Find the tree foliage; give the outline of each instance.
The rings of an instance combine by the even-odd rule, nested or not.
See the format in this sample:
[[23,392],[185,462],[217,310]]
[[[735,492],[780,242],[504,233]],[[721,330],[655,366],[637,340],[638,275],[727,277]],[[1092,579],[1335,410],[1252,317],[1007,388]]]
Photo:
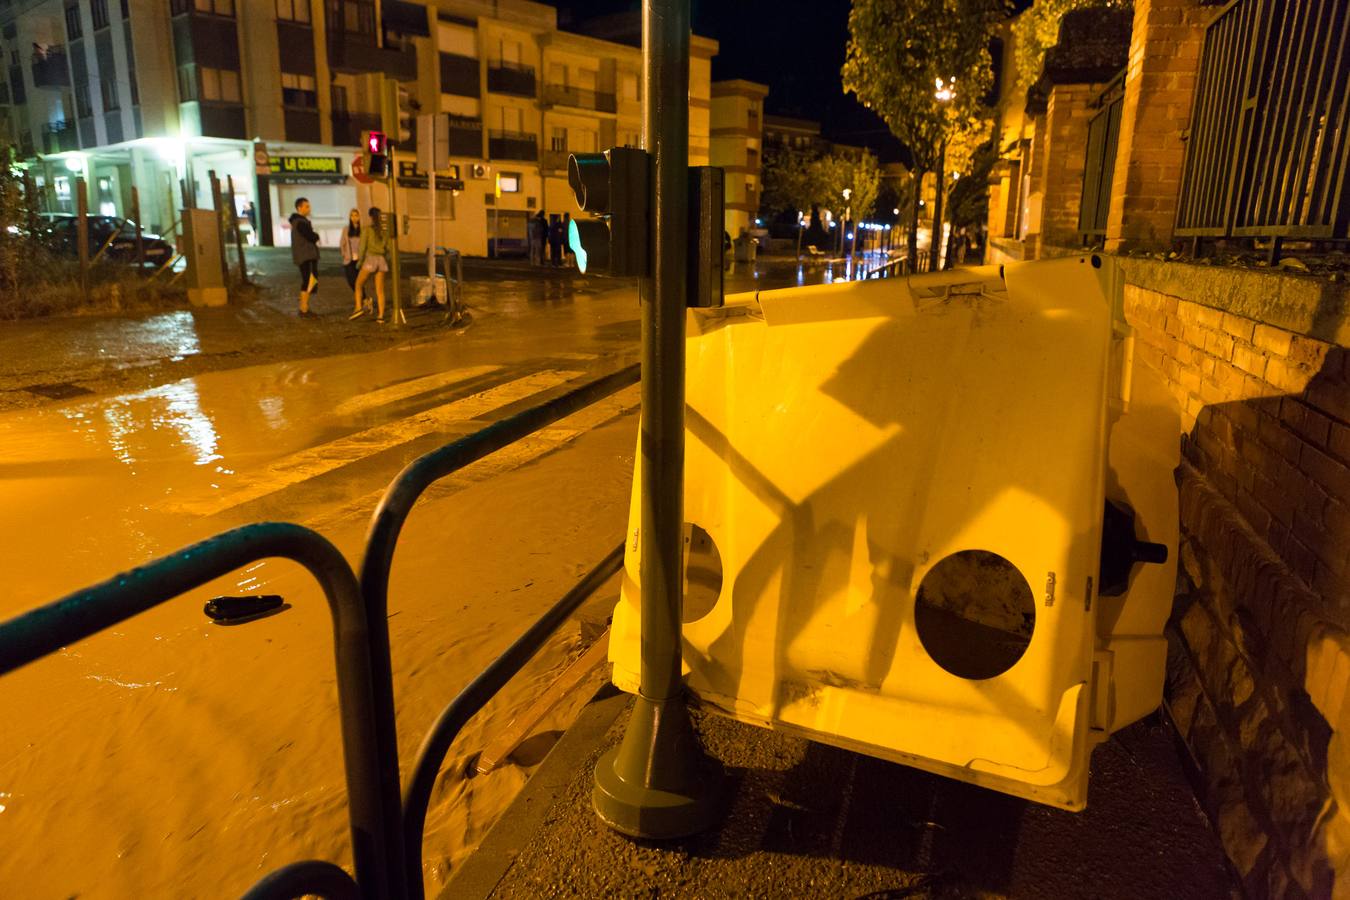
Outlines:
[[[871,212],[880,188],[881,172],[877,158],[867,150],[857,161],[842,154],[815,156],[779,149],[766,154],[764,161],[763,178],[764,189],[763,198],[765,209],[773,211],[790,210],[810,211],[815,207],[834,209],[849,206],[862,214]],[[844,189],[851,191],[849,201],[843,201]]]
[[[942,140],[983,118],[982,104],[993,83],[992,61],[988,47],[993,28],[1006,12],[1003,0],[854,0],[849,19],[850,38],[842,74],[844,91],[853,93],[863,105],[876,112],[913,155],[917,169],[930,171],[936,166]],[[955,95],[945,104],[934,95],[938,78],[955,87]]]
[[39,219],[36,188],[30,175],[16,165],[13,147],[3,146],[0,150],[0,290],[7,291],[17,290],[23,277],[41,265],[43,255],[39,237]]
[[951,187],[948,198],[948,219],[955,228],[975,226],[987,222],[989,197],[988,188],[988,177],[998,157],[992,142],[988,141],[974,151],[968,172]]
[[1060,24],[1066,14],[1081,9],[1095,7],[1124,8],[1132,6],[1132,0],[1035,0],[1034,5],[1019,16],[1013,25],[1013,36],[1016,74],[1018,87],[1025,90],[1039,78],[1046,52],[1057,43]]

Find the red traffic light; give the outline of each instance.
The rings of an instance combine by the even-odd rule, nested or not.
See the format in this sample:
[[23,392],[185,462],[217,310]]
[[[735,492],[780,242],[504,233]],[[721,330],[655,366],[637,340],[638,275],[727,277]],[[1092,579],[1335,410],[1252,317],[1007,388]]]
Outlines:
[[368,153],[375,155],[385,155],[387,148],[387,138],[385,132],[375,131],[368,131],[366,138],[366,149]]

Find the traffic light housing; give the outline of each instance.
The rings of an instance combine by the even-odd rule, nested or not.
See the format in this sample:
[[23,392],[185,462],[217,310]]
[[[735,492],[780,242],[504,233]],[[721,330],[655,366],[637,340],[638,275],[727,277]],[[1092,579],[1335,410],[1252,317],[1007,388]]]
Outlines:
[[366,173],[371,177],[384,178],[388,176],[390,172],[387,135],[383,131],[370,130],[362,132],[362,151],[364,159]]
[[613,275],[645,277],[650,274],[649,234],[650,228],[650,167],[648,154],[640,149],[616,147],[602,153],[573,154],[569,157],[568,178],[580,210],[598,218],[572,218],[567,238],[581,271],[605,272]]

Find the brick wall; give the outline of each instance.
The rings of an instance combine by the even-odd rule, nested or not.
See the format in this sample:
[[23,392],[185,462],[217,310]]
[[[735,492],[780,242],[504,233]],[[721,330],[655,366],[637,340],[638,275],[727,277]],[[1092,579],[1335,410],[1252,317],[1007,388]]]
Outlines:
[[1134,0],[1134,18],[1108,220],[1106,248],[1111,253],[1142,246],[1165,246],[1171,242],[1184,152],[1181,136],[1189,119],[1205,25],[1215,10],[1201,6],[1194,0]]
[[1090,84],[1056,84],[1050,92],[1045,119],[1044,159],[1040,169],[1043,186],[1041,237],[1045,244],[1073,246],[1079,243],[1078,223],[1086,156],[1088,125],[1095,111],[1088,105],[1100,94],[1102,86]]
[[1263,273],[1127,259],[1126,313],[1137,332],[1136,354],[1165,377],[1183,409],[1181,488],[1182,576],[1170,631],[1168,702],[1172,717],[1198,763],[1210,808],[1229,854],[1255,897],[1350,896],[1350,663],[1350,339],[1350,293],[1336,284]]

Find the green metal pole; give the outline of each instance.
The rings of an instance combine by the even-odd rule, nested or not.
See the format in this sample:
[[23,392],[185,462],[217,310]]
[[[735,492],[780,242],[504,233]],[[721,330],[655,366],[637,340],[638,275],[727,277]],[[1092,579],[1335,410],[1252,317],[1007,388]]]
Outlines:
[[594,809],[605,823],[621,833],[640,838],[671,839],[701,832],[721,817],[722,774],[702,752],[688,717],[681,676],[684,425],[684,327],[688,295],[688,100],[690,29],[689,0],[643,0],[643,56],[646,87],[645,148],[654,158],[653,196],[652,277],[641,280],[642,332],[640,543],[641,666],[639,691],[622,744],[602,757],[595,770]]

